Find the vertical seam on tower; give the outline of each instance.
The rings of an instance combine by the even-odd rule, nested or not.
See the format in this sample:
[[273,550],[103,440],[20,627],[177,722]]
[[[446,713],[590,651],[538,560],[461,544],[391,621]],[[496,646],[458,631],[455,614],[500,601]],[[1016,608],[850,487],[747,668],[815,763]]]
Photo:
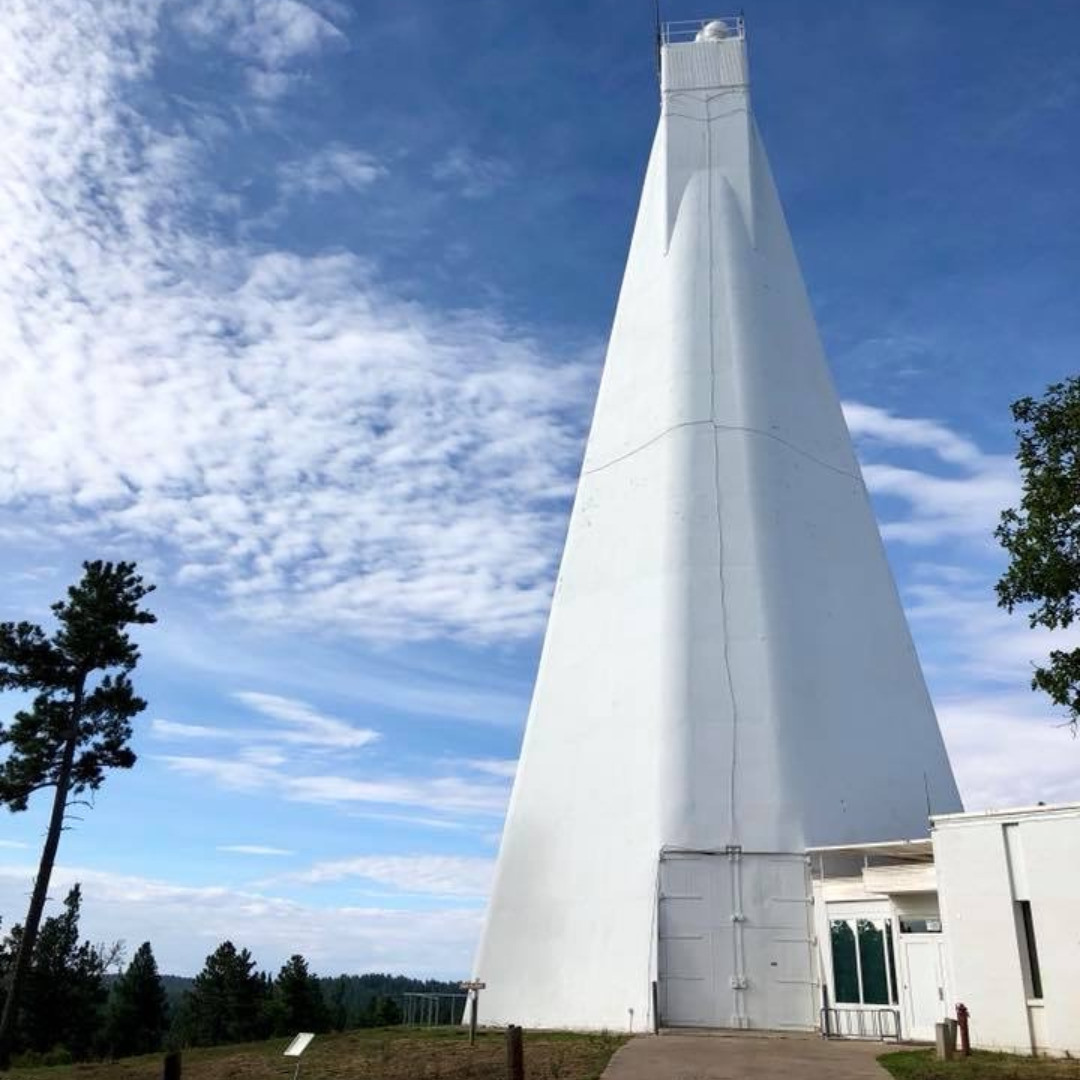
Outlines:
[[[735,780],[736,776],[738,723],[737,708],[730,661],[721,501],[719,433],[717,423],[716,398],[717,388],[714,319],[715,262],[712,138],[712,117],[711,100],[705,100],[706,163],[706,200],[708,275],[707,279],[708,297],[707,303],[710,381],[710,418],[713,449],[713,470],[714,504],[717,530],[719,599],[721,615],[722,654],[731,710],[731,760],[729,782],[729,845],[736,845],[737,838]],[[741,1026],[742,1011],[742,973],[740,959],[742,951],[741,921],[736,916],[733,895],[732,942],[733,975],[732,986],[732,1004],[737,1026]],[[736,888],[732,868],[732,889]]]
[[719,598],[721,611],[722,653],[732,717],[729,787],[729,843],[737,843],[736,797],[737,739],[738,716],[729,651],[729,641],[724,568],[724,545],[721,506],[720,453],[716,406],[717,380],[715,366],[714,307],[715,273],[713,187],[711,123],[711,103],[707,99],[705,128],[707,158],[706,181],[706,206],[708,245],[708,300],[707,305],[710,372],[710,420],[712,429],[714,505],[716,518],[718,553]]

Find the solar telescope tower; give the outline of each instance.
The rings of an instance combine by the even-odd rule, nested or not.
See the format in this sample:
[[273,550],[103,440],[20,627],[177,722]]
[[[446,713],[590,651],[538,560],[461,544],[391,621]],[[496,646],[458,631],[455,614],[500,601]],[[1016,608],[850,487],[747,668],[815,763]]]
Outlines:
[[661,50],[661,108],[545,639],[475,975],[485,982],[481,1023],[642,1031],[654,1024],[776,1029],[814,1028],[818,1006],[805,847],[926,836],[928,813],[960,809],[957,789],[822,348],[752,109],[742,19],[666,25]]

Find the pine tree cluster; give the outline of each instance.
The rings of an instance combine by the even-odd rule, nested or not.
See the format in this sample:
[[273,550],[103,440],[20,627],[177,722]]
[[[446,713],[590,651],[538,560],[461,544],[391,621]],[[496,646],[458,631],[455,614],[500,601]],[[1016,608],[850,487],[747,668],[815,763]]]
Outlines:
[[[34,949],[13,1040],[15,1064],[30,1065],[109,1059],[187,1047],[227,1044],[312,1032],[397,1025],[402,1022],[401,995],[411,991],[457,993],[457,984],[382,974],[349,975],[323,979],[312,974],[304,957],[294,954],[275,976],[259,971],[249,951],[226,940],[206,958],[203,969],[193,980],[159,974],[150,942],[141,944],[120,976],[107,973],[121,952],[120,944],[109,947],[79,940],[80,887],[76,884],[67,895],[62,912],[43,921]],[[22,938],[22,928],[16,924],[0,943],[0,989],[4,986]]]

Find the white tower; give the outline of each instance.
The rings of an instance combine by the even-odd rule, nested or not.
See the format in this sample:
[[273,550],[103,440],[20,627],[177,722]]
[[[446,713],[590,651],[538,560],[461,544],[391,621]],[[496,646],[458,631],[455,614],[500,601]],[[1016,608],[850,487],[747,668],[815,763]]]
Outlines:
[[486,982],[481,1021],[534,1026],[646,1030],[658,1018],[667,1024],[776,1028],[813,1028],[817,1014],[805,847],[927,835],[927,813],[959,809],[957,790],[819,339],[751,107],[741,19],[665,27],[661,110],[553,603],[475,974]]

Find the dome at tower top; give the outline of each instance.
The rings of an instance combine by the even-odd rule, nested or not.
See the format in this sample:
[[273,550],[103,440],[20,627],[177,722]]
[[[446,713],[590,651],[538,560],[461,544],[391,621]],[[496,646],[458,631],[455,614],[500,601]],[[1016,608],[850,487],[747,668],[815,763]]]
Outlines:
[[704,24],[702,28],[697,34],[695,38],[696,41],[714,41],[726,39],[730,34],[730,28],[724,20],[720,19],[715,19]]

